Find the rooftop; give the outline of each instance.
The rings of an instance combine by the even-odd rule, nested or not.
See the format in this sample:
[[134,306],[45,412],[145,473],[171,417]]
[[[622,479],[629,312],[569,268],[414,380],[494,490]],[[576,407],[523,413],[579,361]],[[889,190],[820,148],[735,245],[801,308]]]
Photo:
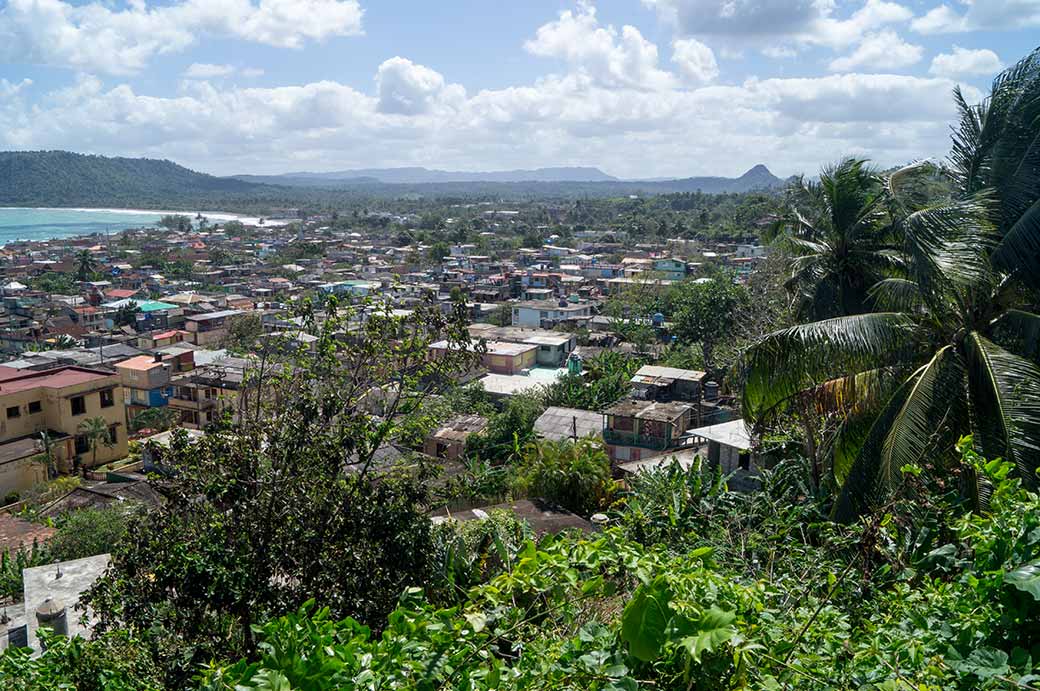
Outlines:
[[579,409],[551,406],[534,422],[534,431],[541,437],[554,440],[558,440],[591,436],[598,436],[602,433],[603,423],[603,413]]
[[614,416],[627,417],[664,422],[673,422],[694,408],[690,405],[678,402],[667,402],[645,401],[630,399],[624,399],[605,410],[604,414]]
[[191,321],[206,321],[220,319],[238,315],[243,313],[241,310],[231,309],[229,310],[225,310],[206,313],[193,315],[189,315],[185,316],[185,319]]
[[[94,381],[100,382],[116,376],[112,373],[72,366],[49,370],[28,372],[0,366],[0,395],[40,388],[60,389]],[[10,376],[11,371],[16,372],[19,376]]]

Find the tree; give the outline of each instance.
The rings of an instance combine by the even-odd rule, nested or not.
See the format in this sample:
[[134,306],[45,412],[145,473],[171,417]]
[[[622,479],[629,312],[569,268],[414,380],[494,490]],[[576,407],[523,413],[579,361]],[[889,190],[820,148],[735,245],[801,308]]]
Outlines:
[[121,502],[108,507],[80,509],[70,512],[59,521],[57,532],[47,543],[47,548],[53,561],[66,561],[113,552],[126,533],[129,507]]
[[587,516],[607,507],[614,490],[614,484],[611,478],[611,464],[602,441],[590,438],[574,440],[537,440],[529,443],[517,468],[513,484],[513,489],[522,495],[541,498],[583,516]]
[[159,225],[171,231],[186,232],[191,230],[192,226],[192,221],[190,217],[185,215],[164,215],[159,221]]
[[113,318],[113,321],[116,326],[134,326],[136,323],[137,315],[141,313],[141,309],[136,301],[130,300],[118,308],[116,313]]
[[131,419],[130,424],[134,432],[138,432],[144,429],[149,429],[157,431],[165,431],[174,426],[179,418],[176,410],[166,406],[148,408],[139,412]]
[[624,340],[631,342],[644,349],[654,342],[657,335],[653,323],[653,315],[664,312],[665,290],[652,272],[646,272],[636,281],[608,299],[603,312],[608,317],[610,330]]
[[[256,652],[253,626],[313,598],[336,613],[379,626],[407,584],[423,582],[430,567],[430,521],[424,510],[425,490],[413,480],[376,477],[371,467],[377,450],[394,437],[400,419],[422,408],[430,396],[475,364],[461,307],[446,316],[432,300],[418,305],[411,316],[395,316],[386,305],[341,306],[331,297],[324,313],[305,302],[302,309],[303,330],[317,337],[314,350],[283,359],[277,354],[262,354],[246,377],[252,394],[240,401],[236,422],[226,418],[199,440],[177,432],[162,463],[172,471],[157,484],[166,501],[159,508],[133,518],[128,529],[136,538],[117,547],[110,570],[86,596],[102,631],[120,627],[150,632],[149,642],[168,673],[168,685],[179,689],[201,661]],[[383,417],[366,415],[365,401],[375,389],[385,391]],[[447,340],[451,350],[442,358],[430,359],[428,346],[436,340]],[[354,338],[341,338],[349,327]]]
[[260,315],[253,313],[248,313],[235,316],[228,320],[228,333],[224,341],[224,346],[237,352],[246,352],[251,350],[264,332],[263,324]]
[[96,467],[97,464],[96,459],[98,447],[102,445],[110,448],[113,444],[107,421],[101,415],[83,420],[78,426],[78,431],[87,439],[92,455],[91,467]]
[[78,280],[82,282],[90,279],[97,272],[97,262],[89,249],[83,249],[76,253],[77,275]]
[[790,272],[786,287],[797,297],[799,314],[810,319],[817,319],[861,313],[868,310],[868,290],[885,275],[894,262],[894,246],[888,221],[886,188],[881,177],[863,160],[848,158],[821,171],[819,183],[799,177],[788,191],[782,210],[772,229],[776,242],[791,253]]
[[[800,400],[838,421],[829,445],[830,473],[839,493],[834,515],[846,519],[880,506],[900,483],[903,469],[927,466],[942,478],[948,475],[958,437],[971,431],[978,453],[1012,462],[1025,485],[1035,486],[1040,461],[1040,370],[1036,359],[1040,342],[1040,316],[1028,310],[1034,301],[1022,285],[1035,285],[1040,229],[1040,52],[1034,53],[996,78],[990,96],[979,106],[967,106],[957,94],[961,112],[949,165],[957,196],[921,208],[916,194],[900,194],[916,176],[935,174],[928,166],[914,166],[892,173],[885,182],[892,201],[905,271],[878,281],[872,291],[880,311],[797,326],[770,334],[748,351],[743,365],[745,381],[744,415],[757,424],[768,424]],[[967,489],[976,506],[985,500],[987,489],[972,481]]]
[[450,256],[450,247],[445,241],[438,241],[429,247],[427,251],[429,257],[434,263],[438,264],[442,262],[445,257]]
[[702,352],[705,370],[710,373],[717,373],[718,367],[715,358],[716,348],[720,342],[732,337],[741,308],[747,303],[747,290],[735,282],[731,275],[720,271],[709,280],[686,280],[678,286],[673,297],[672,332],[677,338],[688,343],[699,343]]

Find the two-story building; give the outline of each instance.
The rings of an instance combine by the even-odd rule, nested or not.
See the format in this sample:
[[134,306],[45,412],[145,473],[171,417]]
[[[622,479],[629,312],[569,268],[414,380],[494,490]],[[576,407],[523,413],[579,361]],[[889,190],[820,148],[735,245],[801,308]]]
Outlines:
[[[65,473],[82,466],[106,463],[127,456],[127,440],[123,407],[123,394],[117,374],[80,367],[61,367],[42,371],[22,370],[0,366],[0,492],[22,491],[45,478],[48,464]],[[96,454],[92,441],[80,427],[85,420],[101,417],[108,427],[109,444],[97,443]]]
[[172,363],[163,361],[162,353],[153,355],[144,355],[128,359],[116,365],[124,391],[124,402],[126,410],[126,419],[129,425],[139,413],[150,408],[166,407],[173,391],[170,383],[174,367]]
[[680,402],[665,402],[624,399],[604,411],[604,422],[603,437],[612,461],[623,463],[660,455],[670,450],[682,448],[687,442],[687,431],[694,426],[694,406]]
[[244,313],[242,311],[232,309],[185,316],[185,329],[188,333],[188,341],[194,344],[202,346],[209,345],[218,345],[225,340],[228,334],[229,319]]
[[563,322],[576,321],[591,318],[593,305],[589,303],[573,303],[562,300],[558,302],[546,300],[544,301],[532,301],[515,304],[512,309],[512,326],[519,326],[549,328]]

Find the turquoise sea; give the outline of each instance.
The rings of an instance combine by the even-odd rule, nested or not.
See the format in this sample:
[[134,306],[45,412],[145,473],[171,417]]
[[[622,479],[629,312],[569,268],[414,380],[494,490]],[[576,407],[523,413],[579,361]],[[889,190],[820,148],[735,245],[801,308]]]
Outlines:
[[112,233],[131,228],[156,226],[163,212],[76,209],[0,208],[0,246],[18,240],[36,240],[57,239],[94,233]]

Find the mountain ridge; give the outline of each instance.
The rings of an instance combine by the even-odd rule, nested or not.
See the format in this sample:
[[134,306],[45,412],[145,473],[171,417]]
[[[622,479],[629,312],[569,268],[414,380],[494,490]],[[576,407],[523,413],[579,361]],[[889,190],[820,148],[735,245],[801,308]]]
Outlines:
[[[130,208],[280,208],[314,204],[325,206],[347,199],[400,197],[405,196],[510,199],[601,197],[701,192],[708,194],[738,193],[778,190],[786,182],[773,175],[764,165],[756,165],[738,178],[702,177],[648,181],[630,181],[614,178],[595,168],[581,167],[534,169],[544,179],[516,181],[496,179],[408,183],[383,181],[375,175],[390,176],[377,169],[342,171],[330,175],[366,175],[344,178],[328,178],[326,174],[309,174],[317,177],[263,176],[219,177],[192,170],[166,159],[111,157],[56,150],[0,152],[0,206],[106,207],[123,206]],[[531,171],[502,171],[485,175],[530,177]],[[399,180],[418,173],[414,169],[394,169]],[[561,178],[599,175],[609,178],[602,180],[567,180]]]

